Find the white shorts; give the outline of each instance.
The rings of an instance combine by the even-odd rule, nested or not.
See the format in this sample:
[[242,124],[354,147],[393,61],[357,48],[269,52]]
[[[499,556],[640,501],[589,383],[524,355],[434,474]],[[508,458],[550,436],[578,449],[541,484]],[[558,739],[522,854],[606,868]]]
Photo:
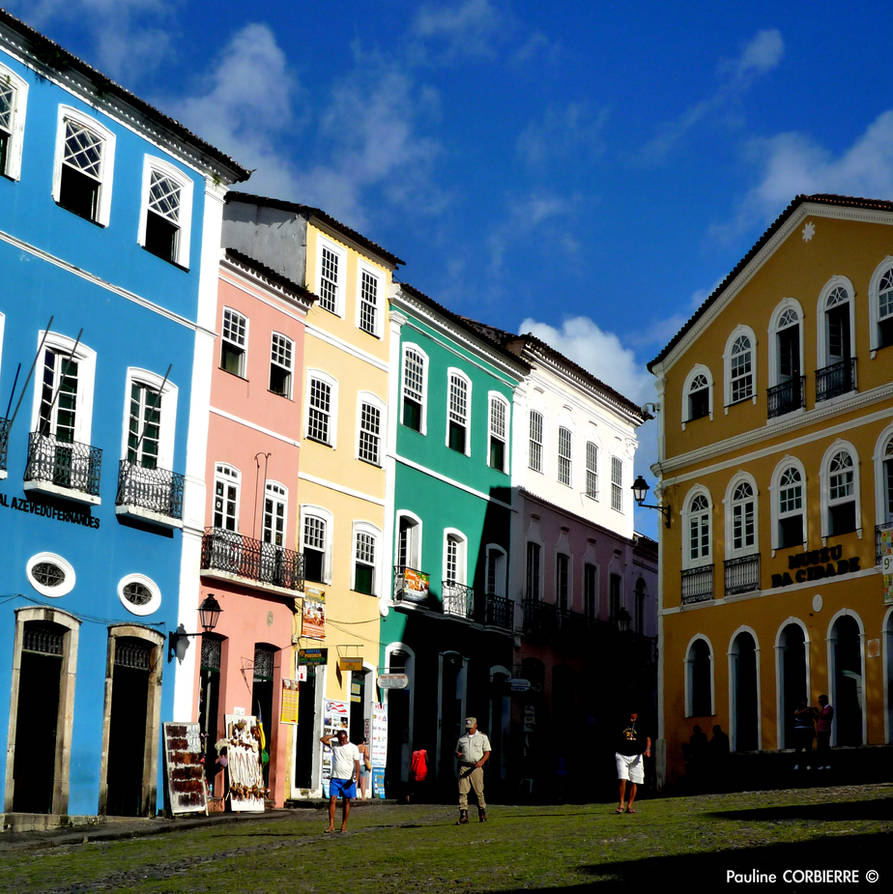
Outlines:
[[632,756],[615,753],[617,772],[619,780],[627,780],[636,784],[644,784],[644,760],[641,754]]

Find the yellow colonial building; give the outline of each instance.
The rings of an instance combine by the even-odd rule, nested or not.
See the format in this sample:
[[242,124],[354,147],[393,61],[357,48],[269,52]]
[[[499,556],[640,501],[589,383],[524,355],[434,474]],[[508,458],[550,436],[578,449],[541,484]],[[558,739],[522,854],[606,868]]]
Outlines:
[[317,208],[232,191],[227,197],[224,242],[310,289],[318,297],[306,318],[303,360],[302,432],[297,490],[297,549],[304,557],[304,596],[295,618],[294,677],[298,681],[297,722],[294,727],[291,797],[319,796],[328,778],[325,754],[319,748],[319,737],[335,728],[347,727],[352,742],[371,734],[379,651],[380,600],[390,594],[390,538],[385,513],[388,479],[394,472],[388,457],[388,382],[391,340],[388,305],[394,270],[403,261]]
[[834,710],[832,746],[860,746],[889,744],[893,728],[893,578],[881,572],[893,535],[893,203],[828,195],[797,196],[650,365],[660,393],[659,497],[670,510],[670,526],[662,529],[660,597],[660,776],[671,782],[685,771],[683,749],[697,724],[708,734],[717,723],[729,735],[732,752],[774,751],[792,747],[792,715],[801,697],[813,705],[826,693]]

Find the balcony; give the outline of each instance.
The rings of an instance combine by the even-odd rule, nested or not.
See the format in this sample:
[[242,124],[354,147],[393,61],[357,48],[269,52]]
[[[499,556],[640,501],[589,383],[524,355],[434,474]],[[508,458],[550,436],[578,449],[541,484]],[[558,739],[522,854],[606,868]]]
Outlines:
[[6,418],[0,417],[0,472],[4,472],[7,470],[8,452],[8,446],[10,426],[10,421]]
[[203,536],[202,547],[201,568],[211,576],[258,586],[264,589],[277,589],[290,592],[304,591],[304,557],[297,552],[241,535],[235,532],[220,528],[207,528]]
[[733,595],[755,591],[759,589],[760,581],[760,554],[755,554],[746,556],[725,560],[725,595]]
[[511,599],[493,594],[486,594],[484,599],[482,616],[478,620],[486,626],[499,628],[512,631],[514,619],[514,603]]
[[769,418],[774,418],[785,414],[797,409],[805,407],[805,377],[800,375],[767,389],[767,412]]
[[881,565],[884,555],[889,552],[893,554],[893,520],[876,526],[875,531],[876,555],[876,564]]
[[184,483],[184,475],[167,470],[146,467],[123,459],[119,465],[118,486],[116,498],[116,513],[162,524],[171,527],[181,527]]
[[473,587],[453,581],[445,580],[442,583],[442,605],[444,614],[473,620],[475,604]]
[[65,442],[53,436],[32,431],[29,436],[28,453],[24,477],[25,490],[35,490],[93,504],[100,503],[99,495],[102,452],[100,448],[73,441]]
[[683,569],[681,573],[681,601],[683,605],[695,604],[713,599],[713,576],[714,566],[711,564],[689,569]]
[[529,636],[546,636],[555,634],[559,628],[559,613],[554,603],[547,603],[537,599],[526,598],[523,604],[523,632]]
[[853,357],[830,365],[816,371],[816,402],[827,400],[854,390],[856,385],[856,358]]

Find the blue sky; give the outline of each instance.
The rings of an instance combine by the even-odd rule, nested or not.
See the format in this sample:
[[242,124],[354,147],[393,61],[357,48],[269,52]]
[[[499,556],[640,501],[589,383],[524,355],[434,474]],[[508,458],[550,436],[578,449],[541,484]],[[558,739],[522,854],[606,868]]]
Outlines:
[[[194,0],[6,0],[11,11],[257,172],[243,189],[319,206],[407,261],[399,276],[453,309],[510,330],[533,332],[639,403],[655,398],[646,365],[797,192],[830,192],[893,199],[893,95],[888,58],[893,22],[886,3],[777,3],[523,2],[448,0],[441,2],[198,2]],[[654,423],[642,428],[638,472],[656,459]],[[654,537],[658,514],[641,511],[637,526]]]

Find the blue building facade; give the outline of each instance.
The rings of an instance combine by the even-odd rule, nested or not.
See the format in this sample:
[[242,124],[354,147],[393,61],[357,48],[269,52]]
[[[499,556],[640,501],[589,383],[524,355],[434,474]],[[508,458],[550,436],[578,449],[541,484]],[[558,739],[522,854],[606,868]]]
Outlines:
[[194,631],[204,499],[204,456],[222,203],[226,185],[248,177],[238,164],[11,16],[0,10],[0,404],[0,712],[10,720],[0,727],[0,745],[8,758],[0,783],[6,813],[143,815],[155,812],[161,801],[160,723],[175,716],[167,634],[181,622]]

